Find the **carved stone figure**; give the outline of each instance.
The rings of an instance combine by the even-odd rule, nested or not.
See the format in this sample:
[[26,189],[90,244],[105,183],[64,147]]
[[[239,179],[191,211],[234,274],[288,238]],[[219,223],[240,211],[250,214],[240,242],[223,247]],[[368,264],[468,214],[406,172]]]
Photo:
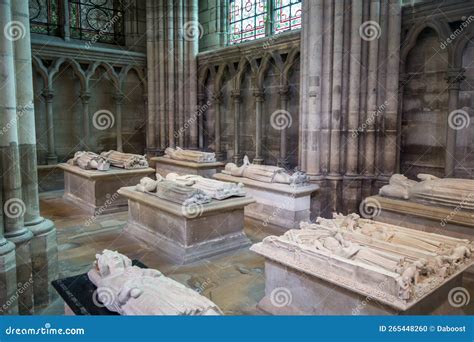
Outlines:
[[113,166],[126,169],[138,169],[150,167],[148,163],[145,156],[134,154],[125,153],[112,150],[101,153],[101,156],[109,161]]
[[75,153],[74,157],[67,162],[71,165],[77,166],[85,170],[90,170],[95,169],[101,171],[106,171],[110,169],[110,164],[107,159],[92,152],[80,151]]
[[165,157],[176,160],[188,161],[198,163],[205,163],[216,162],[215,153],[198,151],[192,150],[185,150],[178,147],[176,149],[169,147],[165,149]]
[[400,300],[409,301],[431,289],[434,284],[442,284],[445,278],[457,272],[460,268],[472,266],[472,242],[468,240],[449,238],[440,235],[418,231],[361,218],[356,214],[345,215],[335,214],[333,219],[318,218],[315,224],[302,222],[299,230],[290,230],[280,237],[272,236],[266,237],[257,249],[262,251],[262,246],[271,246],[271,252],[265,252],[265,255],[277,256],[274,250],[282,249],[294,254],[294,257],[285,256],[297,263],[305,256],[310,258],[309,265],[313,264],[310,260],[327,260],[327,263],[318,263],[318,269],[311,270],[320,274],[331,274],[331,277],[342,277],[353,276],[352,282],[359,278],[360,284],[353,284],[358,287],[368,285],[374,291],[380,291],[380,279],[386,278],[387,283],[386,291]]
[[465,210],[474,210],[474,180],[465,179],[443,178],[438,178],[434,176],[426,174],[418,174],[419,182],[413,181],[400,174],[395,174],[390,179],[389,184],[382,187],[379,192],[381,196],[397,198],[418,202],[453,207],[459,207]]
[[88,273],[88,277],[97,287],[97,297],[108,309],[123,315],[222,315],[221,310],[212,301],[179,283],[163,275],[160,271],[152,269],[144,269],[134,266],[129,258],[115,251],[105,250],[100,254],[96,254],[96,260],[93,267]]
[[201,190],[197,189],[172,181],[159,179],[155,181],[145,176],[136,187],[136,191],[144,192],[158,197],[184,206],[205,204],[211,202],[211,197]]
[[304,172],[296,170],[293,174],[289,174],[285,169],[280,167],[267,165],[259,165],[251,164],[247,156],[245,156],[243,160],[243,165],[239,167],[233,163],[226,164],[225,169],[223,173],[238,177],[243,177],[267,183],[274,183],[289,184],[295,186],[299,186],[308,184],[309,178]]
[[171,180],[183,185],[189,186],[193,188],[201,190],[208,195],[213,198],[218,200],[222,200],[230,197],[237,196],[245,196],[244,185],[241,183],[237,184],[210,179],[197,175],[185,175],[181,176],[175,173],[169,173],[166,177],[167,180]]

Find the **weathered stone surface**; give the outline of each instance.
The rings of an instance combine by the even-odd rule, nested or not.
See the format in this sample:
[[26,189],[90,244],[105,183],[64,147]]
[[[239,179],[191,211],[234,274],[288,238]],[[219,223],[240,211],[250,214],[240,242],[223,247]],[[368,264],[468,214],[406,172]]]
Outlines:
[[266,183],[242,177],[235,177],[221,173],[214,174],[214,178],[218,180],[236,183],[244,183],[246,193],[254,198],[256,203],[248,205],[245,209],[245,215],[260,221],[265,225],[270,224],[278,226],[284,229],[289,229],[298,228],[299,222],[309,220],[310,216],[311,194],[319,189],[319,186],[312,184],[305,186],[295,187],[285,184],[280,184]]
[[101,213],[102,214],[126,210],[127,206],[127,200],[118,195],[117,190],[122,187],[138,184],[141,178],[154,173],[154,170],[150,168],[128,170],[112,168],[108,171],[103,171],[83,170],[78,167],[60,163],[60,167],[64,170],[65,184],[65,198],[74,202],[79,206],[91,214]]
[[219,162],[199,163],[183,161],[175,160],[169,158],[163,157],[156,157],[151,159],[151,161],[156,163],[156,172],[165,178],[169,173],[176,173],[180,175],[198,175],[204,177],[210,178],[216,173],[222,170],[225,164]]
[[125,230],[142,241],[158,249],[170,258],[173,262],[181,264],[188,263],[249,245],[250,242],[243,231],[244,225],[244,207],[254,202],[253,198],[247,197],[233,198],[222,201],[216,201],[203,205],[182,206],[145,193],[138,192],[132,187],[119,189],[119,194],[129,199],[129,217]]

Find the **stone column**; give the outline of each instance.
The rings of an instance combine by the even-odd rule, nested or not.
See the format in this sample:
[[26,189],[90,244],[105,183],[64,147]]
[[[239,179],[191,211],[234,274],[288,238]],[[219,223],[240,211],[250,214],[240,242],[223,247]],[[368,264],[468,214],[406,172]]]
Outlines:
[[214,95],[215,120],[215,147],[216,159],[218,160],[222,160],[223,156],[221,145],[221,108],[222,94],[219,92]]
[[82,120],[83,118],[83,144],[84,150],[89,150],[90,143],[90,128],[89,107],[89,102],[91,97],[90,92],[86,91],[82,92],[81,91],[80,98],[82,103],[83,111]]
[[147,88],[150,95],[148,102],[147,127],[147,132],[146,136],[147,142],[147,151],[151,156],[154,155],[157,147],[157,140],[156,121],[158,121],[156,117],[159,115],[158,107],[155,102],[155,97],[158,92],[157,85],[158,80],[156,78],[157,70],[160,66],[157,62],[158,58],[156,54],[157,50],[157,40],[160,39],[157,33],[158,32],[157,28],[159,20],[155,19],[158,12],[153,0],[146,0],[146,24],[147,58]]
[[[14,53],[14,42],[27,39],[22,35],[29,36],[29,24],[25,29],[16,27],[21,31],[15,33],[13,29],[8,29],[12,23],[12,4],[10,0],[0,1],[0,27],[6,29],[0,36],[0,64],[2,72],[2,88],[0,92],[0,126],[2,130],[0,137],[0,173],[2,182],[3,200],[2,205],[4,220],[5,238],[16,245],[16,270],[17,282],[23,284],[30,284],[32,276],[30,246],[33,235],[29,229],[25,227],[25,216],[26,204],[23,200],[21,166],[19,146],[19,127],[23,131],[34,131],[31,140],[35,140],[34,128],[27,119],[33,114],[33,103],[23,101],[25,94],[20,95],[18,105],[16,93],[17,76],[21,78],[25,76],[27,71],[31,72],[31,64],[27,70],[21,70],[26,66],[21,64],[23,60],[15,60]],[[32,286],[28,286],[18,297],[19,314],[33,314],[33,291]],[[21,123],[26,121],[26,126],[21,128]],[[25,85],[20,82],[18,90]],[[27,15],[21,22],[28,21]],[[28,52],[30,50],[28,38]],[[24,49],[17,49],[18,53]]]
[[264,91],[261,89],[255,89],[253,94],[255,98],[256,118],[256,136],[255,140],[256,146],[256,154],[253,163],[258,164],[263,164],[262,151],[262,114],[264,98]]
[[[288,167],[287,158],[287,132],[288,128],[284,125],[280,132],[280,153],[279,158],[278,165],[285,168]],[[280,106],[283,111],[288,111],[289,89],[290,88],[286,85],[279,87],[280,102]]]
[[[15,54],[16,102],[21,109],[30,106],[26,112],[18,115],[19,120],[18,131],[20,159],[22,196],[25,206],[24,223],[27,229],[33,233],[33,238],[31,242],[31,252],[34,299],[34,308],[36,312],[48,305],[55,293],[49,283],[57,277],[57,252],[56,229],[52,221],[45,219],[40,215],[37,171],[36,137],[35,126],[34,97],[31,56],[31,48],[29,22],[29,12],[28,1],[12,1],[13,20],[22,23],[26,29],[25,37],[14,42]],[[18,277],[18,281],[25,285],[24,281]],[[17,244],[17,256],[19,253]]]
[[399,149],[397,147],[399,104],[400,85],[399,78],[400,54],[401,18],[401,4],[396,0],[390,0],[389,6],[388,27],[387,67],[386,78],[386,106],[384,118],[384,143],[383,160],[384,168],[383,172],[384,178],[388,179],[393,174],[397,172],[397,165]]
[[[167,46],[169,55],[167,62],[167,70],[168,74],[167,77],[168,83],[167,87],[168,95],[167,93],[168,115],[168,143],[169,147],[175,147],[175,140],[174,136],[175,130],[175,115],[177,114],[175,109],[176,101],[175,97],[177,90],[175,86],[176,77],[175,70],[175,66],[176,62],[175,58],[180,58],[174,54],[176,54],[175,48],[174,29],[175,31],[174,16],[174,0],[168,0],[167,3],[166,17],[167,29]],[[178,7],[180,2],[178,1]]]
[[115,115],[116,127],[116,133],[117,151],[122,152],[123,152],[123,146],[122,125],[122,109],[124,96],[121,92],[117,92],[114,96],[116,107]]
[[238,90],[234,90],[231,92],[231,96],[233,100],[234,106],[234,153],[233,160],[235,164],[239,164],[238,163],[241,157],[240,154],[240,118],[240,108],[241,98],[240,91]]
[[456,130],[452,128],[452,124],[449,119],[449,114],[456,110],[458,110],[459,94],[461,82],[465,79],[464,73],[464,69],[449,69],[447,73],[446,79],[448,83],[448,87],[449,91],[448,100],[447,131],[446,141],[445,164],[445,177],[454,177],[455,168],[456,142]]
[[54,92],[49,89],[43,89],[42,95],[45,100],[46,104],[47,121],[47,125],[48,135],[47,133],[48,148],[47,165],[53,165],[57,164],[58,160],[57,156],[55,152],[55,140],[54,125],[53,104]]
[[201,151],[204,147],[204,114],[207,110],[206,108],[205,110],[206,104],[206,94],[202,91],[198,93],[198,97],[199,109],[197,113],[198,129],[199,142],[198,146]]
[[[189,48],[187,52],[186,64],[189,69],[189,74],[186,75],[189,85],[183,90],[186,90],[185,96],[188,96],[189,100],[189,113],[195,113],[197,110],[197,85],[198,81],[197,66],[197,55],[199,51],[199,41],[203,32],[201,32],[202,27],[199,26],[198,5],[198,0],[187,0],[188,20],[195,25],[195,30],[193,36],[188,42]],[[197,148],[198,144],[198,129],[196,121],[190,128],[189,147],[192,148]]]

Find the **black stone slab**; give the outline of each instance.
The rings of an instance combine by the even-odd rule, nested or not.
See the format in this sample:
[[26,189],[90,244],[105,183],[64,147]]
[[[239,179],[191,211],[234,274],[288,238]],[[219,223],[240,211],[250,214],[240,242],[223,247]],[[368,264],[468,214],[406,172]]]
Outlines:
[[[105,306],[99,305],[101,306],[96,305],[97,301],[97,296],[94,301],[94,293],[97,288],[89,279],[86,273],[53,281],[51,284],[69,307],[74,313],[76,315],[118,315],[118,313],[110,311]],[[132,264],[141,268],[148,268],[144,264],[137,260],[133,260]]]

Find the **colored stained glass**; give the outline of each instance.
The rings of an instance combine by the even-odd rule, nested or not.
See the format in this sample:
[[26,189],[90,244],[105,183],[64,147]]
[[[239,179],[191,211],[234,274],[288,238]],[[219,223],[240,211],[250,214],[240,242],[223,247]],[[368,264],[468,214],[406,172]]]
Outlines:
[[302,9],[301,0],[275,0],[274,17],[274,32],[275,34],[283,32],[289,30],[300,29],[302,20],[301,19]]
[[58,0],[29,0],[30,26],[31,32],[49,35],[60,35],[59,28],[59,9],[60,11]]
[[267,10],[267,1],[263,0],[231,0],[229,6],[229,24],[230,44],[234,44],[265,37],[266,32]]

